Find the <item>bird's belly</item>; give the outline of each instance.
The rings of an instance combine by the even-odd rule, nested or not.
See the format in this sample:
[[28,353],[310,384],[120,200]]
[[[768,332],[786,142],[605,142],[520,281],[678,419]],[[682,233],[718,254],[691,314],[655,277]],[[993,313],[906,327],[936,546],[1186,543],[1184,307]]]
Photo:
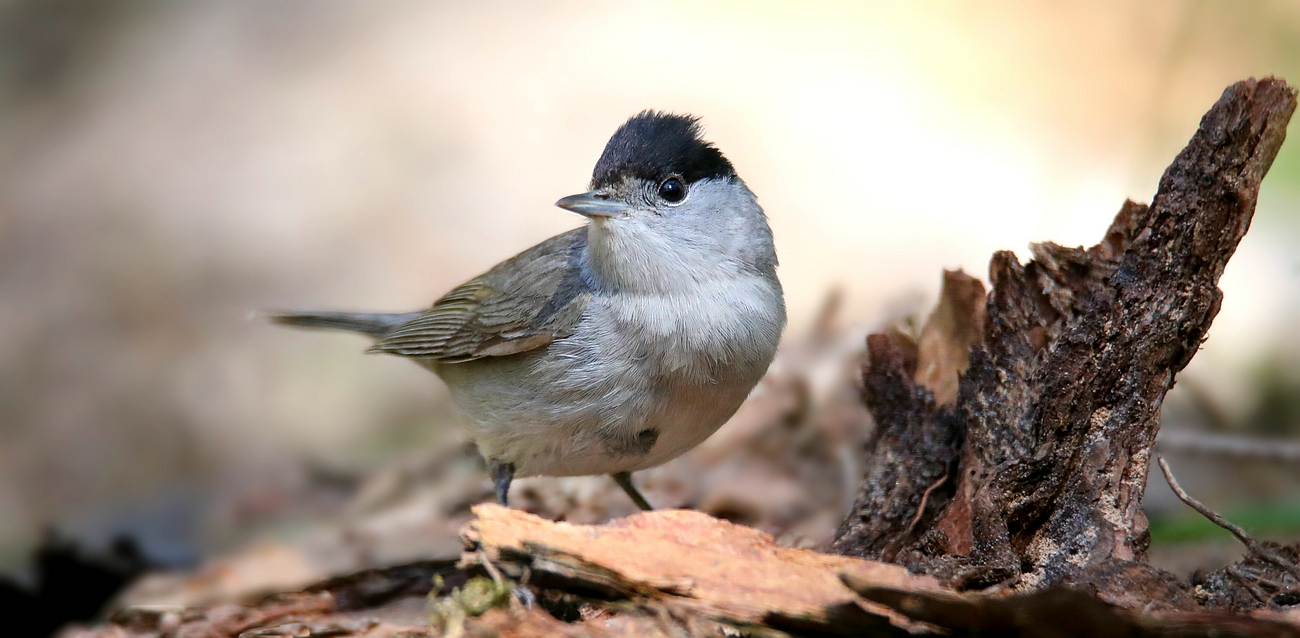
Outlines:
[[[623,372],[601,374],[603,381],[584,389],[543,381],[548,375],[514,375],[506,369],[528,364],[505,359],[533,359],[533,365],[545,366],[545,355],[507,358],[441,366],[440,373],[449,384],[458,407],[466,414],[470,433],[484,457],[514,463],[516,476],[578,476],[640,470],[660,465],[693,448],[717,430],[734,413],[762,374],[761,370],[740,374],[727,374],[707,384],[670,382],[637,372],[638,365],[627,366]],[[481,368],[467,375],[469,365]]]
[[[644,316],[622,316],[593,302],[592,312],[605,313],[603,321],[585,321],[573,335],[532,352],[506,357],[492,357],[456,364],[439,364],[433,367],[448,384],[459,408],[467,415],[471,434],[485,458],[514,463],[516,475],[572,476],[634,471],[665,463],[702,442],[731,417],[770,365],[784,321],[784,311],[752,313],[746,318],[733,317],[707,306],[703,318],[678,309],[675,326],[663,319],[648,328]],[[773,318],[767,324],[754,324],[753,316]]]

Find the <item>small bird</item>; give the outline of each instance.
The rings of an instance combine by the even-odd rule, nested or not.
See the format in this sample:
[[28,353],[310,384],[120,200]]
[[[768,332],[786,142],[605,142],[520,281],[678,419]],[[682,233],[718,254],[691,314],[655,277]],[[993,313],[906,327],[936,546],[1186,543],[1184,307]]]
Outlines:
[[700,444],[732,416],[771,364],[787,319],[771,230],[756,198],[721,152],[705,139],[697,117],[646,110],[630,118],[612,136],[595,166],[589,192],[562,198],[555,205],[587,217],[588,224],[545,240],[450,291],[426,310],[402,314],[291,312],[269,314],[274,322],[295,326],[351,330],[377,339],[369,351],[409,357],[444,379],[494,482],[497,500],[505,506],[511,481],[517,477],[609,474],[642,510],[652,509],[630,480],[632,472],[661,465]]

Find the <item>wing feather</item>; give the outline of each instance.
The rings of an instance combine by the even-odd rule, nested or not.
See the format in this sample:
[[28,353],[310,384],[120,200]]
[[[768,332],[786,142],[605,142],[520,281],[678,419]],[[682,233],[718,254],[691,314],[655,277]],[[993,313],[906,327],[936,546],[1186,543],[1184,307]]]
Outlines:
[[586,247],[586,228],[582,227],[544,241],[447,293],[419,316],[389,332],[370,351],[439,360],[450,364],[491,356],[508,356],[541,347],[573,333],[591,297],[590,287],[582,273],[581,257]]

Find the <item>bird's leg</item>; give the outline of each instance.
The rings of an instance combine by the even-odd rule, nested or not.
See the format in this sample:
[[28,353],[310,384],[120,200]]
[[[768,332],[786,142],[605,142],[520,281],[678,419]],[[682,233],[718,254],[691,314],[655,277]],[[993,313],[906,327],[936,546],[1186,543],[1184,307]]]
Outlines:
[[494,459],[488,462],[489,473],[493,481],[495,488],[498,503],[503,506],[507,506],[507,499],[510,486],[513,479],[515,469],[513,464]]
[[639,508],[644,511],[651,511],[653,508],[632,483],[630,472],[620,472],[610,475],[613,479],[624,491]]

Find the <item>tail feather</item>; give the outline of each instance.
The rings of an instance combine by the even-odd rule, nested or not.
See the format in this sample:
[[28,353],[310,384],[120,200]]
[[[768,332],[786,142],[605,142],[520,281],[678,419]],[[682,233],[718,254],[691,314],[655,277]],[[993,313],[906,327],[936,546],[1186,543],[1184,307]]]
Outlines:
[[304,312],[265,312],[264,317],[274,323],[297,327],[335,329],[358,332],[380,338],[387,334],[392,330],[420,316],[420,312],[393,314],[316,311]]

